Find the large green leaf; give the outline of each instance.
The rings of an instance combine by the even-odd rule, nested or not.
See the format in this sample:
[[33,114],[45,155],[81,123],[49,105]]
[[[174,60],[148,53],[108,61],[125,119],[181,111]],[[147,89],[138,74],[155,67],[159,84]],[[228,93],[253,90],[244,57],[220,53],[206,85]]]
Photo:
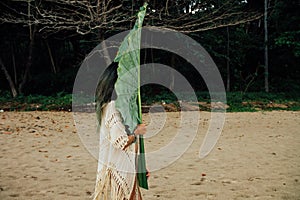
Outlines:
[[[116,103],[116,107],[120,112],[124,120],[124,124],[128,125],[130,131],[133,132],[136,125],[142,122],[141,108],[140,87],[140,54],[141,32],[142,26],[146,11],[147,4],[145,3],[138,13],[138,17],[135,24],[133,28],[129,33],[124,39],[119,48],[118,53],[114,61],[119,63],[118,66],[118,78],[115,87],[117,95]],[[148,189],[147,177],[146,176],[146,167],[144,151],[144,144],[143,137],[139,136],[139,142],[140,150],[138,168],[138,181],[140,186],[144,188]]]

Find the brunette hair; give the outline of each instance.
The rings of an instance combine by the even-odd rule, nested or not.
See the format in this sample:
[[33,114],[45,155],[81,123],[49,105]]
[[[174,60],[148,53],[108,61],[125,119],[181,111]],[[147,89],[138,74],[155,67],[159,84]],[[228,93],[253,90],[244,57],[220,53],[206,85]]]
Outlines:
[[114,90],[115,88],[115,84],[118,77],[117,71],[118,65],[118,63],[114,62],[107,67],[101,76],[96,89],[96,113],[99,125],[101,124],[101,120],[102,110],[104,106],[112,100],[116,100],[116,94]]

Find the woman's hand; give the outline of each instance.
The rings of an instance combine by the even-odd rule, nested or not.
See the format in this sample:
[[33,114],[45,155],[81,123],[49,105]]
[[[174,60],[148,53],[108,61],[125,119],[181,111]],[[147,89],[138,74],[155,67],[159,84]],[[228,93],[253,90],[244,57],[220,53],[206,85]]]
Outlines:
[[139,135],[144,135],[146,132],[146,128],[145,124],[138,124],[135,130],[134,129],[134,134]]
[[[128,141],[126,145],[124,146],[123,150],[127,148],[130,145],[136,140],[136,136],[135,135],[144,135],[146,132],[146,128],[145,124],[138,124],[134,131],[134,135],[129,135],[128,136]],[[137,148],[137,146],[135,147]],[[137,151],[137,149],[135,150]]]

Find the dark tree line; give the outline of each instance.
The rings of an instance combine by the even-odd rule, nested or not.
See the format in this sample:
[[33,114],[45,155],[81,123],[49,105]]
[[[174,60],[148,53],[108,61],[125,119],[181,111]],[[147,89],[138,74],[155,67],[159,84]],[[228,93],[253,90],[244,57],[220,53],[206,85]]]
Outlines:
[[[299,0],[267,0],[267,22],[268,27],[267,44],[265,39],[264,11],[265,1],[243,0],[171,0],[150,0],[144,25],[171,29],[179,31],[188,35],[203,45],[213,58],[219,68],[228,91],[263,91],[265,87],[265,77],[268,77],[269,90],[273,92],[283,91],[300,92],[299,80],[300,34]],[[135,14],[144,1],[118,0],[1,0],[0,5],[0,25],[1,29],[0,60],[0,90],[10,90],[13,96],[20,94],[51,94],[63,91],[71,93],[74,79],[81,62],[88,53],[98,44],[105,39],[117,33],[131,28],[136,18]],[[169,61],[163,61],[165,57],[169,57],[167,52],[159,53],[152,51],[146,51],[147,59],[155,57],[155,62],[163,62],[176,68],[180,68],[187,74],[192,74],[189,64],[172,54]],[[269,68],[266,72],[264,53],[266,45],[268,45],[268,52]],[[197,86],[196,90],[205,90],[205,86]],[[191,80],[199,78],[189,75]]]

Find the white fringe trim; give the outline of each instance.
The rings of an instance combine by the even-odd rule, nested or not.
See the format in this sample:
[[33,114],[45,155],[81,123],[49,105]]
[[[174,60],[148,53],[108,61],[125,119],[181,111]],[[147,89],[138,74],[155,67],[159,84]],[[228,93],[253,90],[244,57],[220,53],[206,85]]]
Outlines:
[[120,175],[117,171],[114,171],[110,169],[107,169],[107,170],[100,173],[98,177],[100,177],[96,184],[95,191],[92,195],[91,198],[94,200],[128,200],[130,197],[131,191],[126,182]]

